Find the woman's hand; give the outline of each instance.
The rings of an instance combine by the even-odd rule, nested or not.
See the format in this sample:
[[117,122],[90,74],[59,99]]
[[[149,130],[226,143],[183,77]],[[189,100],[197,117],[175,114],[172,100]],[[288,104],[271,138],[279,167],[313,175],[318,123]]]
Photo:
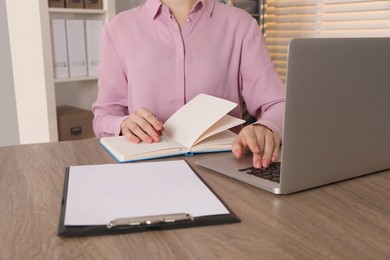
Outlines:
[[164,129],[163,128],[163,123],[152,113],[148,109],[144,108],[140,108],[130,114],[128,118],[122,122],[121,127],[121,132],[129,141],[134,143],[138,143],[142,141],[149,143],[158,142],[161,140],[161,133]]
[[279,155],[280,140],[278,136],[273,133],[270,129],[262,125],[249,125],[244,127],[240,132],[233,142],[232,147],[232,151],[237,159],[242,156],[244,149],[250,149],[253,154],[253,166],[256,168],[265,168],[269,166],[271,162],[274,162],[278,159]]

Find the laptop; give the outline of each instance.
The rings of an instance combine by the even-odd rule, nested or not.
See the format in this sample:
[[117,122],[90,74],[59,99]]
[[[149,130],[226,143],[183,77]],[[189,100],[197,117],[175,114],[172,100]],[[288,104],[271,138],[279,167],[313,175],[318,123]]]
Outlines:
[[[276,194],[288,194],[384,170],[390,169],[390,38],[317,38],[315,39],[293,39],[289,46],[287,73],[286,112],[285,112],[283,140],[280,162],[274,164],[270,169],[271,173],[264,173],[253,171],[251,154],[247,155],[237,161],[230,152],[211,159],[198,160],[196,164]],[[268,175],[265,179],[263,175]]]

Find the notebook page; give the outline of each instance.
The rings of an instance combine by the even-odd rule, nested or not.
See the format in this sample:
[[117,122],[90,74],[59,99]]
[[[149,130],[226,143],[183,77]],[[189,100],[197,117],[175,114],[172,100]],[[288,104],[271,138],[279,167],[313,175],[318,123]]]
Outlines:
[[153,162],[131,164],[117,164],[74,166],[70,167],[65,217],[65,225],[105,225],[117,218],[125,218],[178,213],[187,213],[194,217],[224,214],[230,214],[223,204],[197,176],[184,160]]
[[190,148],[197,139],[211,126],[233,109],[237,104],[233,102],[205,94],[199,94],[176,112],[168,119],[164,125],[164,132],[163,134]]
[[244,123],[245,121],[241,119],[233,117],[229,115],[225,115],[214,124],[205,132],[195,141],[193,145],[196,145],[203,140],[204,140],[216,134],[224,131],[236,126]]

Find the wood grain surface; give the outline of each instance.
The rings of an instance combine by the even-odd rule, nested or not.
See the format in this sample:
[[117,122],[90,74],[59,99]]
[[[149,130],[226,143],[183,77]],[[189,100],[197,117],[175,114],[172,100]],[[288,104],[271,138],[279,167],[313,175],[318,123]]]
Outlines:
[[0,148],[0,259],[194,259],[390,259],[390,170],[289,195],[274,195],[251,186],[194,165],[195,160],[216,156],[211,154],[188,157],[175,157],[167,160],[186,159],[218,195],[242,221],[241,223],[160,231],[152,231],[128,234],[77,238],[62,238],[57,236],[64,179],[64,170],[66,166],[91,164],[116,163],[111,157],[98,143],[97,139],[4,147]]

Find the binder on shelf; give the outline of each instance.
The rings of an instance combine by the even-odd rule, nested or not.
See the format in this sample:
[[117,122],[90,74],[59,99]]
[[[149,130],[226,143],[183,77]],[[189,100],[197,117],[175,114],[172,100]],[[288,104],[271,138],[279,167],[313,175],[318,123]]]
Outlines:
[[85,20],[86,41],[87,51],[87,65],[88,75],[91,76],[97,76],[97,67],[100,61],[100,39],[104,24],[105,23],[101,20]]
[[65,3],[64,0],[48,0],[49,7],[54,8],[63,8],[65,7]]
[[84,0],[65,0],[65,7],[68,8],[84,8]]
[[69,77],[69,71],[67,51],[67,45],[66,32],[65,19],[52,19],[51,22],[53,53],[53,58],[54,78],[65,78]]
[[62,203],[58,233],[59,236],[84,236],[118,234],[138,232],[152,230],[160,230],[233,223],[241,221],[223,202],[191,167],[186,161],[182,160],[129,164],[115,164],[72,166],[66,168]]
[[87,9],[102,9],[102,0],[84,0],[84,7]]
[[72,77],[87,76],[87,69],[86,48],[85,37],[84,20],[66,20],[66,25],[68,48],[69,75]]

